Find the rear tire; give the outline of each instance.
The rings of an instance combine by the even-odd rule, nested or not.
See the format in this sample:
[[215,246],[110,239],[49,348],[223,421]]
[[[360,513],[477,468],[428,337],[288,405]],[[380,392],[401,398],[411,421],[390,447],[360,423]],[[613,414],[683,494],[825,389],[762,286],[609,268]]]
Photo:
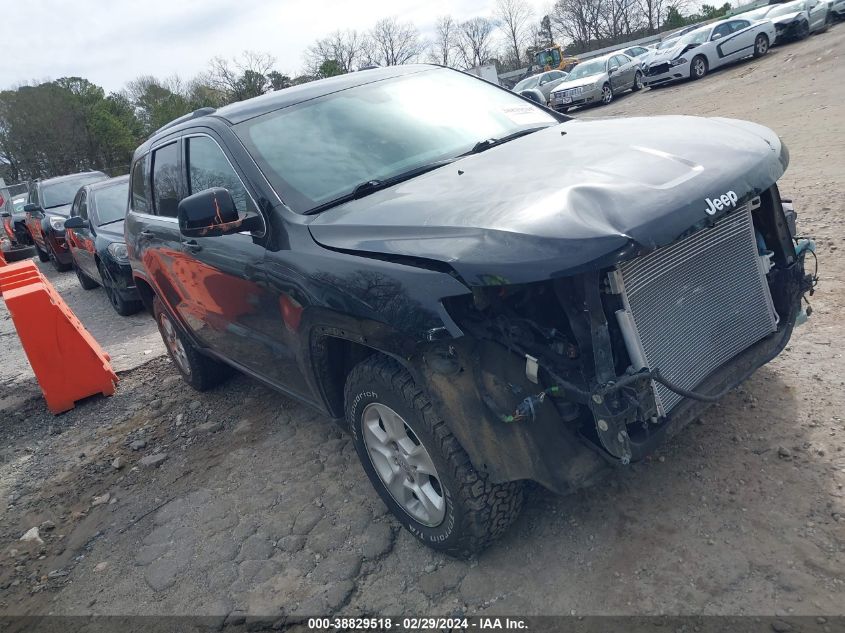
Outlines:
[[453,556],[466,558],[485,549],[493,540],[502,535],[519,515],[523,501],[522,482],[495,484],[474,469],[465,451],[408,372],[394,360],[380,355],[374,355],[357,365],[348,377],[345,389],[346,417],[360,461],[368,477],[383,501],[406,529],[425,545]]
[[764,55],[768,52],[770,44],[769,39],[767,35],[761,33],[756,37],[755,41],[753,57],[758,58]]
[[707,74],[709,67],[706,57],[700,55],[693,58],[690,67],[690,78],[693,80],[698,80],[702,78]]
[[205,391],[214,387],[226,380],[234,372],[231,368],[223,363],[199,353],[181,329],[171,318],[164,307],[160,299],[156,296],[153,300],[153,312],[161,335],[172,361],[185,381],[198,391]]
[[99,285],[97,282],[89,277],[74,263],[73,267],[76,274],[78,280],[82,288],[86,290],[92,290],[98,287]]

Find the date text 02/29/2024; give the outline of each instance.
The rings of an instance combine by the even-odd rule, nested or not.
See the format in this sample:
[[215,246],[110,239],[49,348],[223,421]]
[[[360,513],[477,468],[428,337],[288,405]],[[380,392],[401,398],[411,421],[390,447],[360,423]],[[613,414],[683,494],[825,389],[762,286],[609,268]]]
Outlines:
[[310,618],[307,625],[310,630],[366,630],[433,631],[482,630],[523,630],[528,628],[527,623],[524,619],[504,617],[457,618],[437,617],[406,617],[401,619],[356,617],[352,618],[336,618]]

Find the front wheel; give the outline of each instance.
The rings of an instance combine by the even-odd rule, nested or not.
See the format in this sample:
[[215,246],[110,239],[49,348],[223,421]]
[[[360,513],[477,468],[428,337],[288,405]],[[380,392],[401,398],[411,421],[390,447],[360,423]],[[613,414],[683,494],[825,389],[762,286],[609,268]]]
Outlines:
[[768,52],[770,44],[769,39],[765,34],[760,34],[755,38],[754,52],[753,56],[756,58],[764,55]]
[[115,312],[121,316],[130,316],[140,311],[144,307],[140,300],[128,300],[123,297],[117,289],[115,285],[115,281],[109,273],[105,265],[100,262],[98,268],[103,284],[103,288]]
[[198,391],[205,391],[219,384],[231,375],[232,371],[228,366],[216,360],[199,353],[166,311],[160,299],[156,296],[153,301],[153,312],[161,335],[170,357],[185,381]]
[[796,39],[801,40],[805,39],[809,37],[811,33],[809,22],[804,19],[799,26]]
[[49,254],[49,258],[54,268],[58,272],[64,272],[68,271],[72,265],[63,263],[59,259],[48,243]]
[[602,104],[606,105],[612,102],[614,94],[612,88],[609,84],[605,84],[602,88],[601,100]]
[[50,255],[44,251],[36,244],[35,248],[39,259],[42,263],[46,263],[50,261]]
[[691,79],[696,80],[703,78],[708,73],[708,63],[705,57],[701,56],[697,56],[692,60],[691,67]]
[[636,71],[635,78],[633,86],[633,91],[637,91],[641,90],[644,86],[642,73],[640,71]]
[[76,275],[81,287],[86,290],[92,290],[98,287],[99,285],[97,282],[89,277],[74,263],[73,265]]
[[481,551],[507,530],[520,513],[523,499],[522,485],[518,482],[495,484],[474,469],[465,451],[408,372],[394,360],[376,354],[356,366],[348,378],[345,389],[346,415],[359,458],[368,477],[383,501],[409,532],[425,545],[453,556],[465,558]]

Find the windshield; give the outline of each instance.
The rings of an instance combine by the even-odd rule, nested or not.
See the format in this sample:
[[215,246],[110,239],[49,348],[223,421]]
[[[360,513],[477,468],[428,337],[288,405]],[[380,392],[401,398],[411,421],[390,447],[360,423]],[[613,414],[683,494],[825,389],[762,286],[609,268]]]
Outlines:
[[605,72],[606,68],[606,60],[602,59],[587,62],[583,62],[573,69],[567,78],[567,81],[573,80],[598,74]]
[[774,18],[798,12],[802,10],[803,1],[801,2],[794,2],[776,6],[769,11],[766,15],[767,18]]
[[530,77],[521,81],[514,87],[514,91],[519,91],[528,89],[533,88],[537,86],[539,82],[540,76]]
[[519,131],[557,123],[556,118],[512,93],[464,74],[447,69],[435,69],[375,82],[347,89],[268,113],[237,125],[235,130],[286,204],[298,212],[305,213],[351,194],[363,183],[387,180],[443,160],[453,159],[473,149],[481,141],[504,137]]
[[657,49],[662,50],[670,48],[674,46],[677,42],[679,38],[672,38],[663,41],[658,44]]
[[740,14],[742,18],[753,19],[762,19],[768,12],[772,10],[772,7],[768,6],[765,6],[760,8]]
[[83,186],[107,178],[102,174],[98,173],[82,175],[52,183],[46,183],[41,186],[40,195],[41,202],[44,209],[48,209],[71,204],[78,190]]
[[99,226],[124,219],[128,204],[128,181],[124,181],[104,188],[98,189],[93,192],[96,202],[97,218]]
[[692,31],[680,38],[677,43],[684,46],[691,44],[701,44],[708,41],[711,30],[710,28]]
[[14,198],[12,201],[14,212],[22,212],[26,204],[26,196],[20,196],[22,197]]

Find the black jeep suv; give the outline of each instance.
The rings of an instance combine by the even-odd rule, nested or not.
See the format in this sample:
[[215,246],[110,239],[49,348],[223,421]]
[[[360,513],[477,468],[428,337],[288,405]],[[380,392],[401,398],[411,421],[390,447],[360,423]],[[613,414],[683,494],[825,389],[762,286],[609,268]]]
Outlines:
[[233,366],[347,424],[365,471],[385,503],[417,539],[458,556],[478,551],[506,529],[519,513],[525,479],[563,493],[594,481],[606,465],[639,461],[704,407],[779,353],[787,342],[814,279],[804,273],[805,245],[794,242],[794,215],[774,184],[787,167],[788,153],[776,134],[761,126],[736,120],[680,117],[578,121],[466,74],[433,66],[402,66],[360,72],[294,87],[219,109],[197,111],[158,130],[133,156],[125,238],[137,288],[156,319],[174,363],[187,381],[201,391],[218,383]]

